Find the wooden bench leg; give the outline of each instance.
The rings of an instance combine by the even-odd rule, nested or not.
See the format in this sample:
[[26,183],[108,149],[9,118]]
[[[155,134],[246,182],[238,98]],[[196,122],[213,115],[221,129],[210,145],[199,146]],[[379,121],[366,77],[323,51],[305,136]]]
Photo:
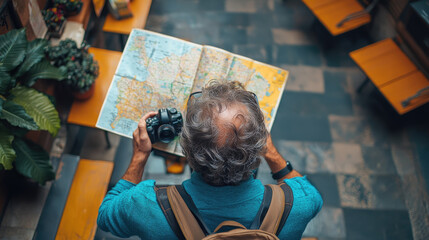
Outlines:
[[358,94],[359,92],[360,94],[365,86],[366,85],[367,85],[369,81],[370,81],[368,77],[367,77],[358,88],[357,90]]
[[107,149],[110,149],[111,147],[111,145],[108,133],[107,131],[104,131],[106,141],[107,145]]

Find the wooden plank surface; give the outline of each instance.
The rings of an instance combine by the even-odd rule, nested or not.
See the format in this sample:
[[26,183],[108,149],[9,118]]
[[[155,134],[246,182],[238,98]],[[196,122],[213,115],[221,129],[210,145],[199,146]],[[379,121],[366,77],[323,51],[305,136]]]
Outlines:
[[129,35],[132,29],[135,28],[144,29],[149,12],[152,0],[134,0],[130,2],[130,8],[133,15],[131,18],[121,19],[123,20],[117,20],[110,14],[107,15],[103,28],[103,31],[108,32],[118,33],[120,34]]
[[69,194],[67,201],[56,237],[56,239],[93,239],[97,228],[96,221],[99,207],[106,193],[113,166],[113,162],[81,159],[78,166]]
[[94,94],[90,99],[83,101],[74,101],[68,116],[68,123],[91,127],[95,127],[98,117],[100,111],[109,87],[112,80],[118,64],[122,53],[120,52],[113,51],[95,48],[90,48],[89,51],[90,53],[94,54],[94,59],[98,61],[99,65],[99,75],[95,83],[95,90]]
[[309,9],[313,11],[314,10],[324,6],[328,4],[330,4],[339,0],[302,0],[307,6]]
[[33,240],[39,240],[54,239],[56,235],[58,227],[61,221],[62,216],[71,187],[77,168],[78,164],[80,160],[79,156],[64,154],[61,158],[57,171],[55,180],[52,184],[40,217],[35,231],[33,236]]
[[387,39],[382,40],[364,47],[356,50],[349,53],[350,57],[356,62],[365,62],[374,58],[378,57],[391,51],[393,51],[399,49],[399,48],[396,44],[391,38],[387,38]]
[[370,22],[372,17],[368,14],[364,16],[345,22],[341,27],[337,27],[337,24],[347,16],[352,13],[358,12],[364,10],[363,6],[355,0],[343,0],[339,1],[334,1],[328,4],[326,4],[313,10],[313,12],[315,15],[328,30],[333,36],[335,36],[359,27]]
[[395,109],[400,115],[404,114],[428,102],[429,102],[429,94],[411,101],[409,106],[403,107],[401,102],[414,95],[420,90],[426,87],[429,87],[429,80],[419,71],[414,71],[414,72],[380,88],[381,92]]
[[400,78],[417,70],[415,65],[391,39],[389,40],[379,42],[355,51],[349,54],[352,58],[371,80],[378,88],[396,79]]

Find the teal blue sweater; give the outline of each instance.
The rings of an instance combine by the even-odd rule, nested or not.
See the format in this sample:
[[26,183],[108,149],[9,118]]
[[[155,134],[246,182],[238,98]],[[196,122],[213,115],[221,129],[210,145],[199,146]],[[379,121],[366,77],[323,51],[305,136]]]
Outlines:
[[[143,181],[137,185],[121,179],[107,194],[100,207],[97,223],[100,228],[121,237],[127,237],[136,235],[143,239],[177,239],[174,233],[169,226],[157,202],[154,188],[155,180],[149,180]],[[200,175],[194,172],[189,180],[184,181],[183,185],[194,201],[204,221],[212,231],[217,225],[226,220],[233,220],[239,222],[245,226],[249,227],[260,206],[263,197],[264,187],[259,180],[252,178],[236,186],[229,186],[217,187],[209,185],[203,181]],[[321,209],[323,201],[318,191],[308,181],[304,176],[285,180],[293,191],[294,199],[292,210],[279,236],[280,239],[300,239],[307,224]]]

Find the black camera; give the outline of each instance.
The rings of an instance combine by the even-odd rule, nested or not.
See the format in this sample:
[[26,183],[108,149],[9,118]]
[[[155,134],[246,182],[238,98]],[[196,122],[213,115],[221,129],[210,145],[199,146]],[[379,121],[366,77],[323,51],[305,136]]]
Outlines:
[[164,143],[168,143],[172,141],[181,131],[183,125],[183,121],[181,113],[175,108],[168,108],[164,109],[159,109],[157,115],[151,118],[148,118],[146,121],[147,132],[149,136],[152,143],[160,141]]

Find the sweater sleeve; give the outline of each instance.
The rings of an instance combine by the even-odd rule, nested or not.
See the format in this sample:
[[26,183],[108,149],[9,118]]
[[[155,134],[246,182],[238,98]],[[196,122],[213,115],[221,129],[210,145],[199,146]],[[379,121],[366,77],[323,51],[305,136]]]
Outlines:
[[284,180],[291,187],[293,194],[294,198],[292,208],[289,216],[279,236],[280,239],[301,239],[303,233],[305,228],[312,218],[314,218],[322,208],[323,202],[322,198],[320,194],[316,188],[309,182],[305,176],[301,177],[297,177]]
[[107,231],[121,237],[127,237],[131,236],[132,228],[129,214],[132,207],[132,193],[136,185],[136,184],[130,182],[125,180],[120,180],[107,194],[102,203],[99,209],[97,223],[100,228],[104,231]]

